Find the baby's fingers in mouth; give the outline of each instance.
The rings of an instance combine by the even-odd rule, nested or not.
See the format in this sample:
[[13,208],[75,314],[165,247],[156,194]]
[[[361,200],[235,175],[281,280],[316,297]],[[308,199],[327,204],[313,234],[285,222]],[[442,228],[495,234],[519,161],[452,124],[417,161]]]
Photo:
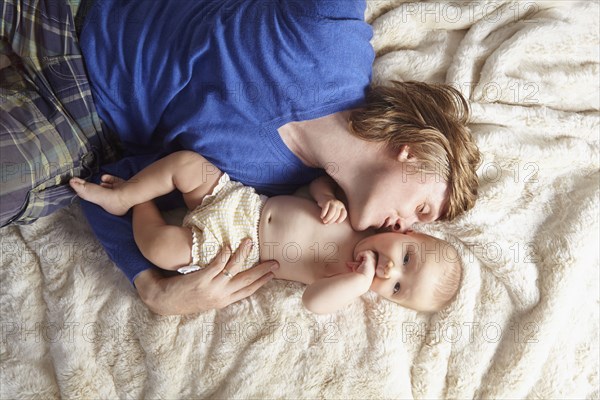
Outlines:
[[375,268],[377,264],[377,254],[374,252],[370,250],[364,250],[357,254],[357,260],[361,265],[369,263],[368,264]]

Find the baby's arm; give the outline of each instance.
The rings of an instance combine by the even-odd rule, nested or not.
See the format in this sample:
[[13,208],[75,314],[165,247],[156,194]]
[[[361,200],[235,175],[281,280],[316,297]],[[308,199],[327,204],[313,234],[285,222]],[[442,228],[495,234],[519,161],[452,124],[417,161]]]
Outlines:
[[337,185],[333,179],[326,175],[316,179],[310,183],[309,190],[310,194],[322,210],[320,217],[325,224],[333,223],[340,223],[344,221],[348,215],[344,204],[334,196]]
[[102,175],[102,185],[90,183],[78,178],[71,179],[70,184],[81,198],[101,206],[110,213],[116,215],[123,215],[132,207],[171,192],[177,188],[182,193],[186,204],[190,210],[200,204],[203,197],[211,191],[222,174],[220,170],[199,154],[189,151],[177,151],[151,164],[127,181],[122,180],[111,175]]
[[369,290],[373,280],[375,272],[375,255],[369,251],[359,254],[360,263],[355,270],[330,277],[321,279],[313,283],[307,287],[303,295],[303,302],[306,308],[310,311],[317,314],[326,314],[331,313],[347,305],[365,293]]

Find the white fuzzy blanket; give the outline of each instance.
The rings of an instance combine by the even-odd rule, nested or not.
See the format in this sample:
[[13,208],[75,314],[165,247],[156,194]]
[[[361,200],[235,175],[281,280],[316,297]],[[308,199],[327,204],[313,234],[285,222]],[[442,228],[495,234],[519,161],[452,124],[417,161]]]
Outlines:
[[76,204],[28,226],[4,228],[1,232],[0,301],[0,398],[15,398],[527,398],[599,398],[599,387],[599,47],[599,2],[478,2],[406,3],[399,1],[372,1],[366,15],[376,30],[373,45],[378,54],[373,74],[377,81],[396,79],[455,83],[473,103],[474,122],[472,128],[486,159],[480,170],[481,196],[476,208],[455,222],[434,224],[422,230],[448,239],[460,249],[465,265],[464,281],[456,302],[448,310],[428,317],[367,295],[336,315],[317,317],[302,310],[300,284],[272,281],[253,296],[222,310],[189,317],[160,317],[148,311],[125,278],[107,258]]

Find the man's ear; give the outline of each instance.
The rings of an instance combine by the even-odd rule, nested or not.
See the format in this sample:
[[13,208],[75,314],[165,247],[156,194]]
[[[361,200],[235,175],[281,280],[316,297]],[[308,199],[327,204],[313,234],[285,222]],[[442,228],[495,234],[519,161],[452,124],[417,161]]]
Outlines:
[[397,160],[400,162],[404,162],[413,161],[414,157],[411,153],[410,148],[410,146],[406,145],[401,145],[397,156]]

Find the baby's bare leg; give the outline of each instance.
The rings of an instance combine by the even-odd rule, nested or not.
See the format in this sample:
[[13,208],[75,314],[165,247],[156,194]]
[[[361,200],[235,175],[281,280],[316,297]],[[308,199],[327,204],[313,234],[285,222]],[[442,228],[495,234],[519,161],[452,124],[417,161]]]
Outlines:
[[160,268],[170,270],[176,270],[181,267],[190,265],[192,261],[191,253],[192,245],[192,231],[188,228],[177,226],[167,224],[153,201],[149,201],[134,206],[132,219],[134,238],[137,245],[144,257]]
[[124,215],[132,206],[148,201],[177,189],[184,194],[184,199],[188,208],[192,209],[199,204],[204,196],[211,192],[222,174],[214,165],[198,154],[190,151],[181,151],[169,155],[151,164],[127,181],[121,181],[117,178],[110,175],[103,175],[104,185],[98,185],[86,182],[78,178],[73,178],[69,183],[81,198],[102,206],[106,211],[116,215]]

